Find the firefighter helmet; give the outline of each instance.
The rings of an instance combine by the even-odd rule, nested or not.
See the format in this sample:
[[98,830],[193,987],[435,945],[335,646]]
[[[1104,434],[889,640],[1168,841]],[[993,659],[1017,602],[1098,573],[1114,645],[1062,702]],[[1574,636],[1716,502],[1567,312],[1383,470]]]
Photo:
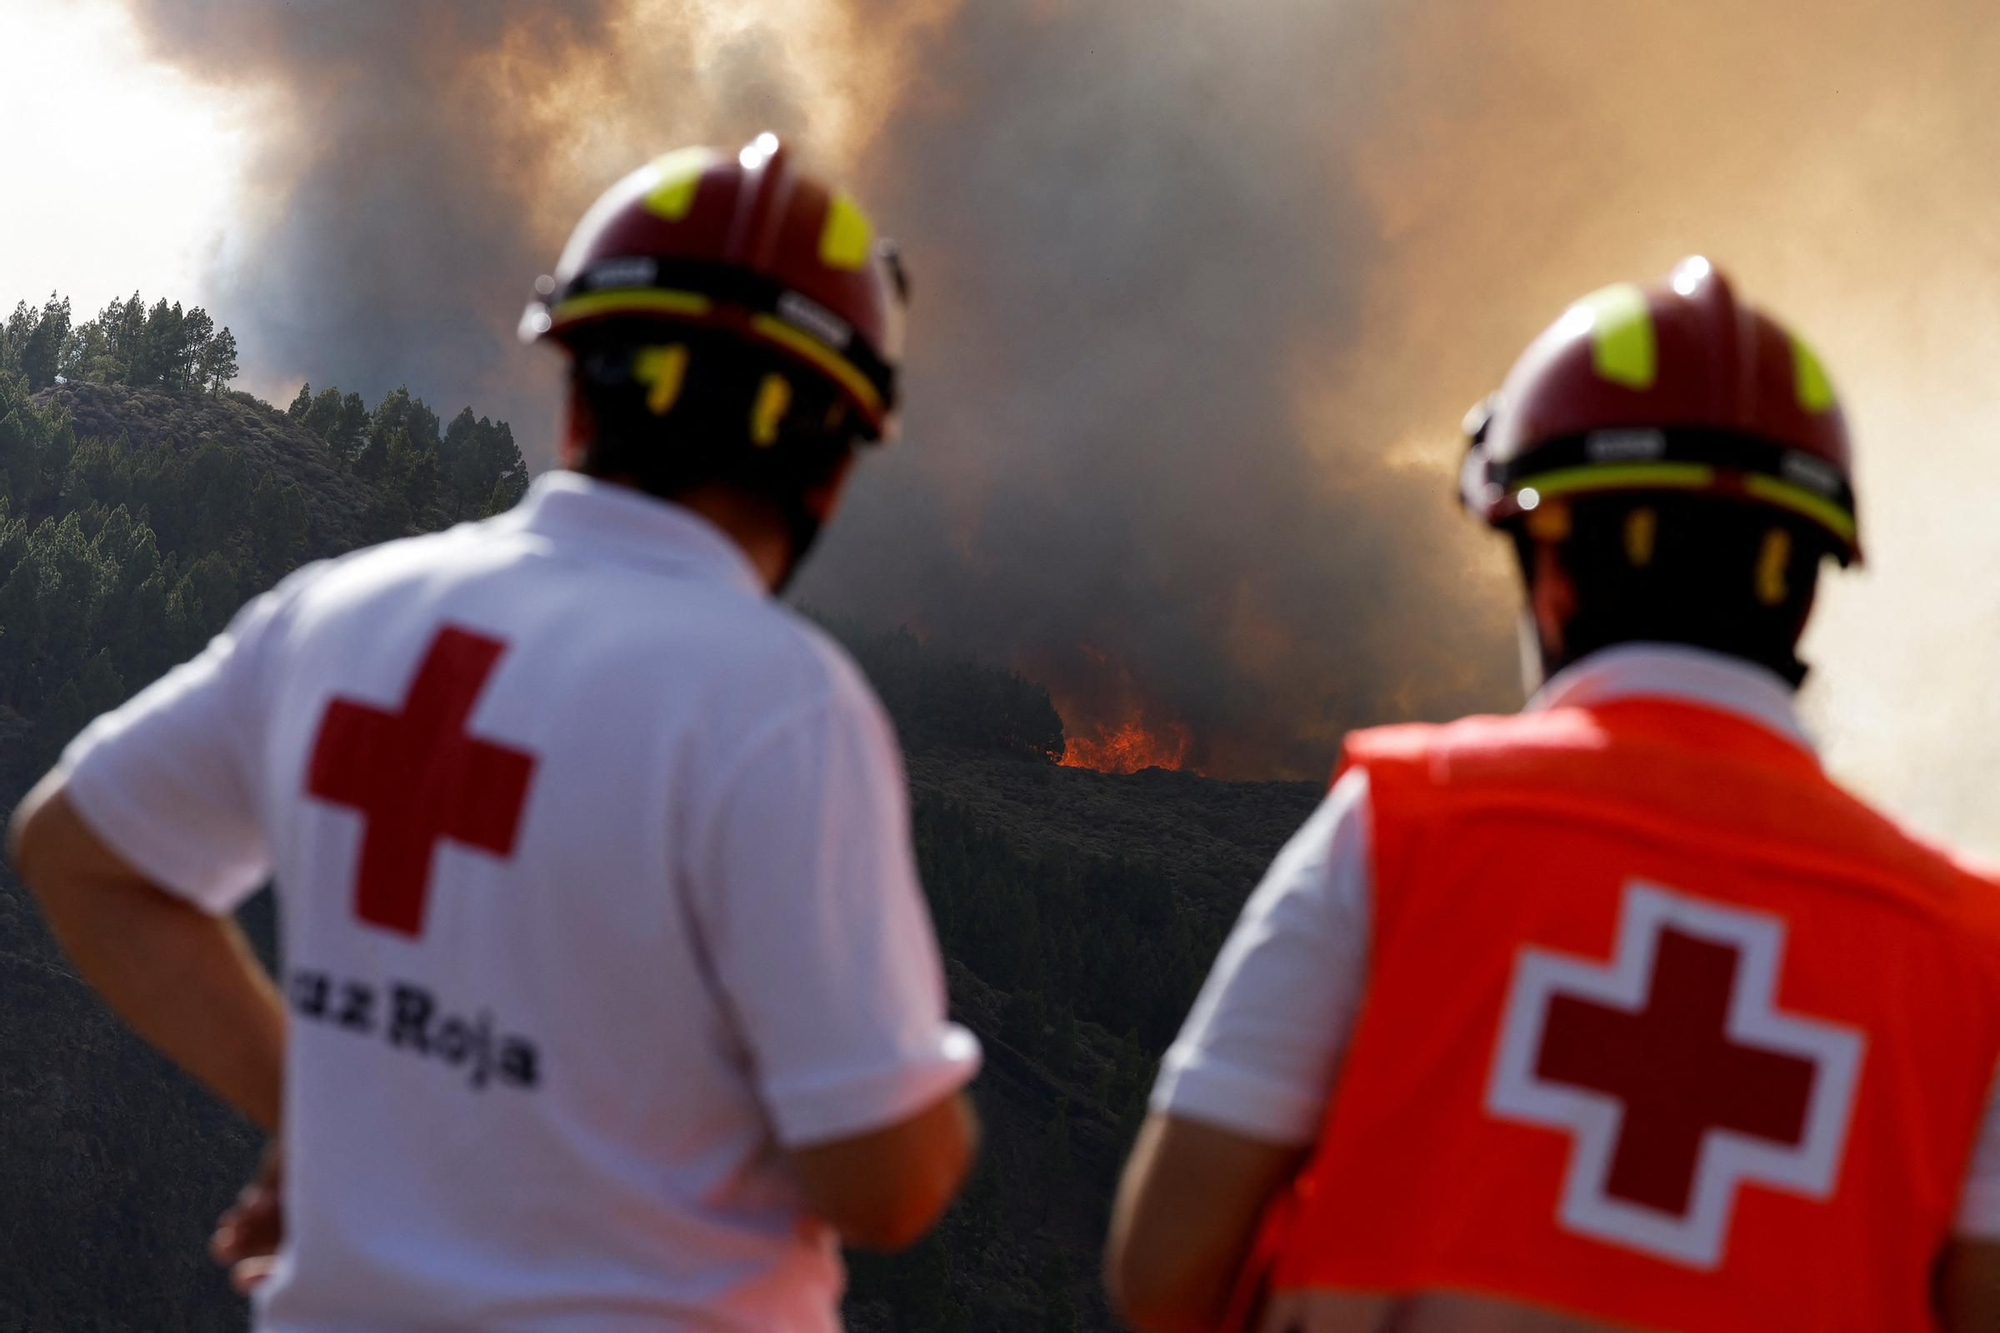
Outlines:
[[1471,445],[1462,473],[1461,494],[1467,506],[1495,525],[1507,524],[1546,500],[1615,493],[1675,492],[1713,494],[1783,509],[1823,531],[1843,564],[1860,556],[1846,423],[1826,373],[1808,343],[1764,314],[1737,301],[1725,276],[1703,257],[1681,261],[1663,284],[1610,286],[1578,301],[1527,349],[1498,391],[1466,418]]
[[733,155],[699,147],[668,153],[631,173],[601,196],[578,223],[552,275],[541,278],[519,324],[525,342],[548,339],[571,347],[590,330],[662,323],[734,336],[825,380],[852,412],[864,438],[880,439],[890,432],[895,416],[905,282],[894,248],[876,236],[871,222],[851,195],[793,167],[788,152],[775,135],[764,133]]

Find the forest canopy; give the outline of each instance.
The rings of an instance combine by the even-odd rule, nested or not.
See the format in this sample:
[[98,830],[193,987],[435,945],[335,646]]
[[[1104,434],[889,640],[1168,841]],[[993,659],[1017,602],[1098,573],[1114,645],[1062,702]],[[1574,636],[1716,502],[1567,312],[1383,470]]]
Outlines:
[[0,332],[0,365],[23,377],[30,392],[64,381],[161,388],[172,391],[197,390],[220,395],[239,371],[237,342],[229,327],[220,327],[200,305],[184,311],[181,304],[158,300],[149,308],[136,291],[128,299],[111,301],[96,317],[73,326],[70,299],[52,293],[39,310],[20,300]]
[[[228,387],[238,371],[235,339],[202,309],[134,295],[73,326],[68,299],[53,295],[38,309],[19,302],[0,333],[0,792],[15,793],[83,723],[198,649],[243,601],[307,559],[504,510],[524,493],[528,472],[508,426],[463,410],[447,426],[421,398],[400,387],[370,408],[357,393],[304,388],[289,415]],[[300,458],[285,436],[316,438],[316,458]]]

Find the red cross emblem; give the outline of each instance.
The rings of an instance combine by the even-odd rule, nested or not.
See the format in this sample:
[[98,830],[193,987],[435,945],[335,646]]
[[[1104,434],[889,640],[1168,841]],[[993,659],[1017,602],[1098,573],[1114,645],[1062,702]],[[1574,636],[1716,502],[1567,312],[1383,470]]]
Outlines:
[[1774,1004],[1786,933],[1783,920],[1633,882],[1625,890],[1615,954],[1607,963],[1526,947],[1518,956],[1485,1101],[1495,1117],[1566,1131],[1574,1139],[1556,1217],[1565,1229],[1702,1269],[1720,1265],[1738,1187],[1746,1181],[1820,1200],[1831,1195],[1842,1155],[1866,1039],[1851,1027],[1779,1011]]
[[422,935],[435,848],[445,839],[504,858],[511,857],[535,762],[532,754],[469,736],[466,720],[506,646],[502,641],[448,626],[431,641],[400,710],[394,713],[354,699],[336,696],[328,705],[314,742],[306,784],[309,795],[360,811],[364,824],[355,882],[354,913],[364,922],[414,937]]

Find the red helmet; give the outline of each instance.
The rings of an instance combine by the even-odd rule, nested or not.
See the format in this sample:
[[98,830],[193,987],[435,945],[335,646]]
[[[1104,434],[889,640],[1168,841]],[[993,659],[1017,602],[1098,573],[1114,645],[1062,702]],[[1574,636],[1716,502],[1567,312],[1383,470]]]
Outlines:
[[1843,563],[1860,557],[1847,430],[1828,377],[1809,345],[1769,317],[1737,301],[1725,276],[1702,257],[1682,260],[1664,284],[1610,286],[1578,301],[1527,349],[1499,391],[1466,418],[1471,447],[1460,482],[1465,505],[1497,526],[1550,499],[1618,492],[1705,492],[1785,509],[1827,531]]
[[905,283],[893,246],[875,236],[872,223],[850,195],[791,167],[789,155],[775,135],[764,133],[733,155],[698,147],[665,154],[622,179],[596,201],[572,233],[553,275],[542,277],[519,325],[526,343],[548,338],[567,344],[574,332],[600,322],[642,320],[725,330],[774,349],[828,380],[858,415],[870,439],[889,434],[895,414]]

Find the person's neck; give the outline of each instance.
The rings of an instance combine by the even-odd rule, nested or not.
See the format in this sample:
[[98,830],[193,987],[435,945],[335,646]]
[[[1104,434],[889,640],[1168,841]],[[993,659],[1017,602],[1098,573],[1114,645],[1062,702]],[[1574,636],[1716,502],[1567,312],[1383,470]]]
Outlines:
[[679,494],[672,500],[711,522],[742,550],[758,572],[767,589],[777,589],[789,575],[793,562],[792,542],[783,520],[768,502],[728,487],[708,486]]
[[[683,490],[669,500],[641,491],[659,502],[676,504],[704,518],[721,531],[750,561],[767,589],[778,588],[789,572],[793,561],[791,538],[781,517],[769,502],[720,483]],[[594,479],[640,491],[629,476],[598,476]]]
[[1795,691],[1802,685],[1810,668],[1794,656],[1780,660],[1754,655],[1720,643],[1673,635],[1647,635],[1613,639],[1577,645],[1573,651],[1556,651],[1546,636],[1535,634],[1535,628],[1530,621],[1525,628],[1522,645],[1523,682],[1531,698],[1547,681],[1568,668],[1598,653],[1620,648],[1658,646],[1694,649],[1711,654],[1720,659],[1771,672]]

